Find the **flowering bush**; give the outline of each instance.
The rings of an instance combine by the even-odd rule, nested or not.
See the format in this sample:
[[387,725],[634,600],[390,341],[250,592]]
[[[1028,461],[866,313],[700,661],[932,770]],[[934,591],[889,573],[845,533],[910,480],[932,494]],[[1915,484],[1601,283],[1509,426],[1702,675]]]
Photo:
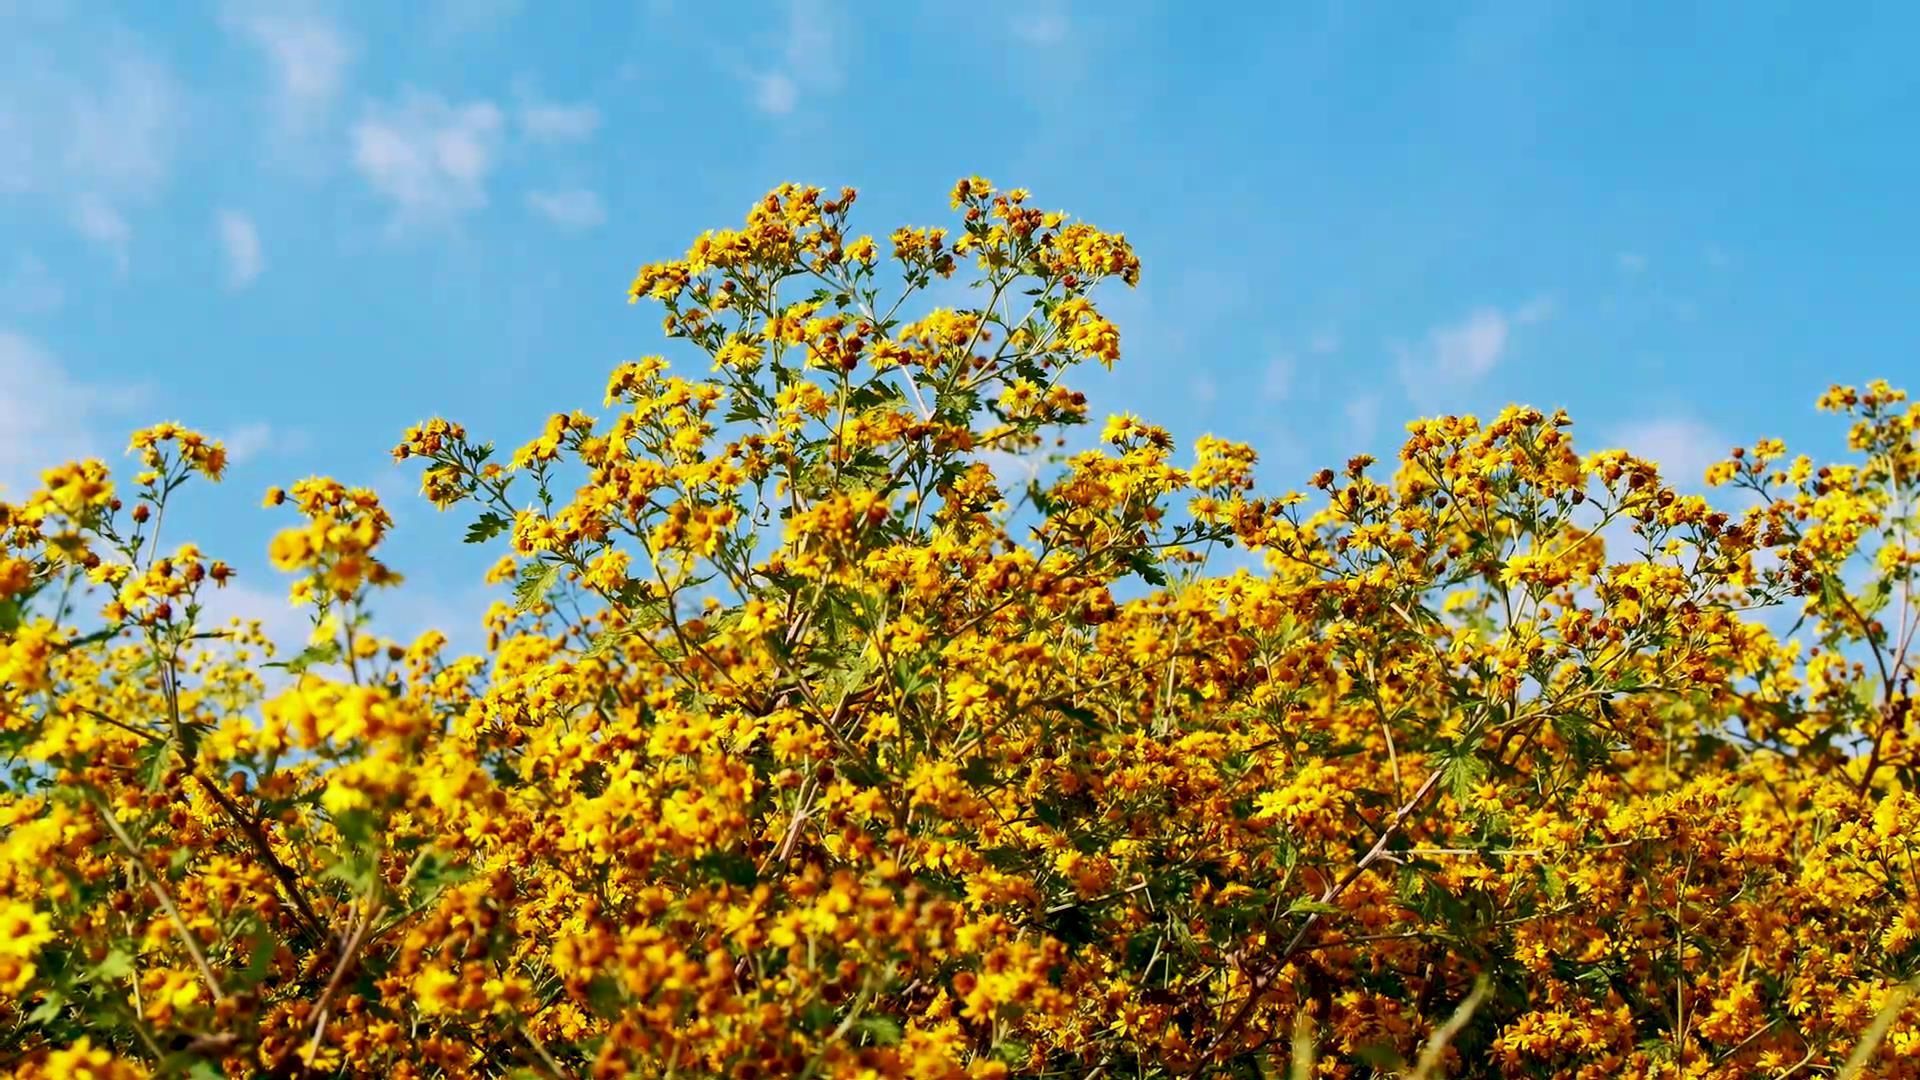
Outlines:
[[[1764,439],[1709,472],[1737,501],[1677,493],[1654,464],[1615,450],[1578,454],[1566,415],[1526,410],[1415,422],[1391,474],[1360,456],[1294,494],[1256,496],[1250,448],[1206,437],[1179,456],[1167,431],[1127,415],[1026,482],[1009,479],[1089,411],[1064,379],[1087,359],[1113,364],[1121,341],[1092,294],[1140,273],[1126,240],[970,179],[953,190],[959,228],[900,228],[886,246],[849,230],[855,195],[788,186],[632,284],[711,375],[692,380],[649,357],[613,371],[602,418],[571,412],[503,458],[450,420],[423,422],[399,446],[434,505],[467,514],[469,542],[503,547],[481,656],[379,638],[366,605],[400,579],[380,554],[392,521],[371,492],[311,478],[267,498],[295,519],[269,551],[315,628],[296,654],[203,614],[231,570],[192,545],[165,547],[160,522],[184,483],[222,473],[221,447],[171,424],[137,433],[130,481],[93,460],[55,468],[23,502],[0,505],[0,821],[0,1063],[25,1076],[1272,1076],[1920,1076],[1920,1006],[1906,1004],[1920,961],[1920,723],[1912,704],[1920,412],[1882,383],[1822,400],[1850,420],[1853,461],[1819,468]],[[974,281],[971,306],[927,311],[910,299],[951,276]]]

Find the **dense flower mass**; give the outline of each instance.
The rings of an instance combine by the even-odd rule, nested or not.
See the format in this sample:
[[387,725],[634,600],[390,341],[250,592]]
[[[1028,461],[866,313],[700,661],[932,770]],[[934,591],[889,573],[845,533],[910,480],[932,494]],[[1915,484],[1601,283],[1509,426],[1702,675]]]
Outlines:
[[1892,387],[1835,388],[1820,404],[1851,424],[1851,458],[1821,467],[1765,438],[1710,469],[1711,498],[1624,451],[1578,447],[1569,417],[1526,409],[1414,422],[1392,468],[1359,456],[1295,491],[1261,495],[1250,448],[1118,416],[1068,454],[1060,432],[1091,419],[1068,375],[1122,355],[1098,296],[1141,273],[1127,240],[970,177],[954,188],[955,228],[898,228],[885,244],[849,229],[856,194],[787,186],[632,282],[696,370],[649,356],[613,370],[601,414],[561,413],[510,454],[434,418],[396,446],[434,505],[466,514],[468,542],[500,548],[480,652],[459,656],[443,635],[385,641],[367,614],[369,597],[400,582],[381,554],[393,522],[373,493],[313,478],[267,494],[288,523],[268,552],[314,632],[277,653],[255,626],[219,625],[204,615],[229,566],[160,535],[169,499],[225,466],[219,445],[171,424],[136,434],[137,472],[75,462],[0,511],[0,1065],[15,1076],[1110,1077],[1201,1075],[1687,1077],[1920,1076],[1919,718],[1914,711],[1920,412]]

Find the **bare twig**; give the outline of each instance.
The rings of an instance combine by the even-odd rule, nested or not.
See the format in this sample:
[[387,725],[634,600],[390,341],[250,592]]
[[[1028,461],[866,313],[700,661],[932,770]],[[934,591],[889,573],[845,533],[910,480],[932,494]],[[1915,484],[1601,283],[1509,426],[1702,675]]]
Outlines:
[[1469,1021],[1489,992],[1490,983],[1483,973],[1476,981],[1474,989],[1443,1026],[1434,1033],[1423,1048],[1409,1080],[1428,1080],[1436,1074],[1447,1047]]
[[96,796],[97,807],[107,828],[126,853],[138,874],[145,879],[150,889],[179,933],[183,944],[215,1001],[226,996],[197,938],[192,932],[175,900],[161,878],[148,867],[138,848],[119,822],[109,805]]
[[[1368,851],[1339,879],[1329,884],[1318,899],[1320,905],[1330,904],[1341,895],[1385,853],[1388,841],[1420,807],[1445,773],[1447,767],[1443,764],[1431,771],[1411,798],[1394,812]],[[1322,918],[1320,912],[1316,911],[1309,915],[1283,949],[1273,956],[1254,980],[1246,1000],[1213,1038],[1207,1049],[1210,1056],[1242,1029],[1272,986],[1272,981]]]
[[309,1061],[318,1052],[329,1017],[332,1001],[371,935],[370,931],[382,905],[370,898],[364,912],[346,941],[342,954],[316,1006],[314,1028],[308,1046]]
[[262,860],[285,891],[307,930],[317,938],[324,938],[325,934],[322,924],[301,891],[297,880],[290,870],[274,853],[268,839],[257,821],[248,815],[211,781],[197,773],[194,778],[205,792],[245,834]]

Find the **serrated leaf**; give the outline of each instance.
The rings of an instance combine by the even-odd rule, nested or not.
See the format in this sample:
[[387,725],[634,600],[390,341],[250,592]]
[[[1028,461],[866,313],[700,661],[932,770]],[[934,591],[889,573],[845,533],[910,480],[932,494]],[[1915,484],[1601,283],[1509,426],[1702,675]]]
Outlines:
[[416,906],[425,906],[447,889],[471,878],[473,872],[470,866],[456,861],[453,856],[437,849],[429,848],[421,854],[411,872],[413,901]]
[[752,887],[758,880],[758,870],[753,860],[736,852],[724,851],[714,851],[697,860],[696,865],[731,885],[743,888]]
[[91,974],[98,979],[108,981],[115,981],[128,977],[133,971],[131,955],[121,948],[114,948],[102,960],[91,968]]
[[595,635],[585,652],[586,657],[593,658],[602,656],[612,651],[621,643],[634,635],[635,631],[630,625],[606,629]]
[[561,563],[540,561],[530,564],[523,569],[513,591],[516,611],[526,612],[539,605],[558,578],[562,568]]
[[899,1024],[890,1017],[871,1015],[860,1018],[853,1027],[868,1036],[874,1045],[889,1046],[897,1045],[903,1037],[903,1031]]
[[1128,566],[1150,585],[1159,588],[1167,586],[1169,579],[1154,560],[1146,552],[1134,551],[1128,553],[1125,558]]
[[1455,802],[1464,806],[1471,796],[1472,790],[1486,775],[1486,763],[1476,755],[1466,753],[1449,760],[1446,766],[1445,782]]
[[27,1019],[30,1024],[46,1025],[58,1018],[66,1003],[64,997],[55,992],[49,993],[41,1005],[28,1015]]
[[350,856],[337,859],[325,868],[321,875],[323,880],[338,880],[358,892],[366,892],[372,881],[375,868],[373,860],[358,856]]
[[110,640],[120,633],[120,627],[115,626],[97,630],[77,638],[64,642],[57,646],[58,651],[65,652]]
[[278,950],[278,939],[264,927],[260,927],[256,932],[246,971],[249,983],[256,986],[270,973],[273,960]]
[[263,666],[284,669],[293,674],[298,674],[317,664],[338,662],[341,655],[340,647],[337,641],[330,640],[309,645],[289,660],[282,662],[272,662]]
[[469,526],[463,541],[469,544],[484,543],[499,535],[511,526],[511,519],[497,512],[489,511],[484,513]]

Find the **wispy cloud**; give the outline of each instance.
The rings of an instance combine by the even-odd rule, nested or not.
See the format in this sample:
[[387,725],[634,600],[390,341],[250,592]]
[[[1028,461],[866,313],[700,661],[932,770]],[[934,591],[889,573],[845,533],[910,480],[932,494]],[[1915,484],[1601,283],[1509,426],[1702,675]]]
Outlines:
[[256,421],[241,424],[218,433],[227,450],[229,458],[236,466],[268,456],[296,453],[306,450],[311,442],[307,433],[297,429],[283,428],[264,421]]
[[145,399],[144,389],[82,381],[74,377],[52,352],[21,333],[0,328],[0,385],[7,389],[0,396],[0,493],[9,498],[22,496],[36,484],[41,471],[64,461],[85,456],[106,456],[112,442],[96,430],[102,422],[121,422],[129,411]]
[[844,81],[848,28],[844,12],[829,0],[785,0],[786,17],[785,33],[780,37],[784,44],[776,61],[746,75],[753,104],[766,113],[779,116],[793,112],[807,94],[825,94],[838,90]]
[[526,138],[541,142],[577,142],[590,138],[599,127],[602,119],[599,110],[590,104],[567,105],[548,102],[529,101],[523,103],[518,110],[519,127]]
[[344,88],[347,72],[355,58],[355,47],[336,23],[314,11],[285,6],[262,6],[256,3],[229,2],[221,19],[227,30],[259,51],[270,67],[274,84],[274,108],[283,134],[296,137],[307,133],[328,116]]
[[265,268],[264,256],[257,228],[249,215],[235,210],[222,210],[216,216],[216,231],[227,261],[229,285],[240,290],[251,284]]
[[[132,229],[123,214],[126,205],[153,199],[169,181],[186,98],[171,70],[135,36],[108,22],[82,25],[75,16],[70,27],[59,18],[25,29],[9,26],[8,62],[0,68],[0,192],[46,200],[87,238],[109,246],[123,266]],[[84,32],[93,40],[89,48],[54,47],[49,36]]]
[[1291,394],[1297,371],[1297,364],[1292,354],[1282,354],[1269,360],[1262,375],[1261,396],[1268,401],[1282,401]]
[[352,131],[353,165],[375,193],[391,204],[395,229],[418,224],[444,223],[488,204],[486,180],[496,164],[505,128],[502,111],[489,100],[456,105],[437,95],[408,90],[397,102],[371,105]]
[[1066,40],[1071,30],[1070,20],[1066,12],[1056,4],[1023,11],[1014,17],[1011,24],[1011,31],[1016,39],[1025,44],[1038,47],[1056,45]]
[[129,267],[132,230],[122,214],[97,194],[87,194],[76,199],[71,210],[71,224],[80,235],[107,250],[114,258],[118,271],[124,274]]
[[37,315],[50,313],[59,309],[65,302],[65,289],[44,262],[32,252],[21,252],[16,256],[12,268],[0,284],[0,303],[5,303],[10,312],[22,315]]
[[606,219],[605,207],[600,197],[594,191],[583,189],[565,189],[552,191],[532,191],[527,194],[526,203],[530,209],[563,228],[578,230],[588,229],[602,224]]
[[1219,386],[1217,381],[1208,374],[1198,373],[1191,378],[1190,391],[1195,403],[1203,407],[1209,407],[1215,403],[1219,396]]
[[772,72],[759,75],[756,79],[753,99],[756,107],[772,115],[784,115],[793,111],[798,102],[799,90],[793,79],[782,72]]
[[1619,448],[1657,463],[1666,482],[1682,489],[1698,489],[1704,486],[1704,474],[1710,466],[1726,458],[1734,442],[1709,424],[1687,416],[1666,416],[1635,421],[1606,432],[1605,445]]
[[507,26],[522,13],[524,0],[436,0],[429,13],[434,36],[444,45],[448,39],[455,39],[469,35],[493,33]]
[[1457,321],[1432,328],[1419,346],[1398,348],[1400,376],[1410,398],[1424,407],[1441,392],[1475,384],[1492,372],[1506,354],[1515,329],[1545,321],[1554,314],[1555,303],[1544,296],[1514,309],[1479,308]]
[[1343,415],[1346,422],[1346,434],[1354,453],[1371,443],[1377,434],[1381,401],[1377,394],[1367,393],[1350,398],[1343,406]]

